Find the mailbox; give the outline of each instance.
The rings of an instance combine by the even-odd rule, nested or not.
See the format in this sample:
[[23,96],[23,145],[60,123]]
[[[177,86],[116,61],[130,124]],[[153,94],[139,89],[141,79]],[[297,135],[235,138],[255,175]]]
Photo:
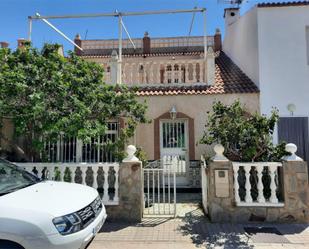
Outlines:
[[229,183],[228,170],[222,169],[216,169],[215,172],[215,191],[216,197],[229,197]]

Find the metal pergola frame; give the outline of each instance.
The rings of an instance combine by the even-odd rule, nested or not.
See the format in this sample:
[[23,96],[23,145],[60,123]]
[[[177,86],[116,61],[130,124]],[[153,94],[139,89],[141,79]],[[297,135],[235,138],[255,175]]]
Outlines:
[[206,8],[196,8],[192,9],[167,10],[150,11],[132,12],[120,12],[116,11],[111,13],[85,14],[73,15],[58,15],[42,16],[38,13],[33,16],[28,16],[29,29],[28,30],[28,40],[31,41],[32,35],[32,22],[35,20],[41,20],[72,44],[82,51],[83,49],[47,20],[54,19],[66,19],[89,18],[114,17],[118,18],[118,55],[118,68],[117,83],[121,83],[121,74],[122,52],[122,29],[124,29],[131,43],[135,48],[135,45],[132,40],[129,33],[126,28],[123,22],[122,17],[127,16],[155,15],[166,14],[174,14],[189,13],[193,13],[192,21],[190,27],[189,36],[191,33],[192,27],[195,15],[195,13],[199,12],[203,14],[203,26],[204,48],[204,58],[206,58],[207,52],[207,42],[206,19]]

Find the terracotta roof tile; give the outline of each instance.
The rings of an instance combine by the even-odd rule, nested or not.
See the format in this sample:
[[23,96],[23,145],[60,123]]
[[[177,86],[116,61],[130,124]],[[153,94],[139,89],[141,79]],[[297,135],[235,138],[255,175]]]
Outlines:
[[277,2],[261,3],[257,4],[258,7],[281,7],[298,6],[309,5],[309,1],[292,1],[290,2]]
[[182,95],[205,94],[207,95],[212,94],[243,93],[257,93],[260,91],[257,87],[249,78],[246,74],[242,72],[240,68],[234,63],[232,61],[225,53],[221,51],[216,53],[215,64],[215,84],[211,86],[204,84],[206,83],[192,84],[193,85],[187,84],[171,85],[145,86],[141,86],[137,92],[138,96],[147,96],[170,95]]

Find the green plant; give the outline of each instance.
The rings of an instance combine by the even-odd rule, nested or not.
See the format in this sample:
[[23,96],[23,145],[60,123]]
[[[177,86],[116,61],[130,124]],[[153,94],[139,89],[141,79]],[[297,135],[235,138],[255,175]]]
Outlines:
[[279,117],[277,109],[274,109],[269,117],[256,113],[252,114],[248,113],[238,100],[234,102],[234,103],[228,106],[220,102],[215,102],[213,106],[213,112],[208,114],[208,121],[206,125],[206,129],[200,142],[200,143],[210,145],[216,143],[221,143],[225,149],[225,154],[227,158],[233,161],[241,161],[245,162],[258,161],[279,161],[283,156],[288,154],[285,150],[285,143],[281,143],[275,146],[272,142],[272,136],[274,129]]
[[141,147],[137,147],[137,152],[136,150],[135,156],[142,162],[142,166],[144,167],[146,166],[148,162],[148,158],[146,153]]
[[[108,121],[125,117],[127,126],[121,130],[120,135],[112,148],[120,159],[123,154],[123,149],[127,139],[133,135],[137,124],[145,122],[146,103],[141,103],[136,99],[135,89],[129,88],[123,85],[108,85],[103,82],[103,68],[99,64],[86,61],[69,51],[67,58],[58,54],[59,44],[45,44],[41,51],[32,47],[28,42],[25,47],[12,51],[8,49],[0,49],[0,123],[3,118],[9,118],[14,124],[16,137],[24,137],[25,147],[19,151],[24,151],[24,160],[37,159],[43,150],[44,141],[55,142],[60,134],[64,134],[68,137],[76,137],[85,142],[89,142],[91,138],[106,134]],[[15,142],[12,148],[17,147]]]

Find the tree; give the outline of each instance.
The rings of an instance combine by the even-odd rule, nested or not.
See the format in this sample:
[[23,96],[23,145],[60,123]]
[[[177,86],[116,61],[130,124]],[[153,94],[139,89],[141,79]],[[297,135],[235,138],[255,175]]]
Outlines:
[[221,143],[224,147],[227,158],[233,161],[251,162],[252,161],[276,161],[281,160],[282,156],[287,155],[285,148],[285,143],[281,143],[275,146],[272,142],[272,136],[274,129],[279,117],[276,109],[273,110],[269,118],[263,115],[259,115],[258,113],[252,114],[248,113],[238,100],[233,103],[229,107],[219,102],[214,103],[212,113],[208,113],[208,121],[206,125],[206,129],[200,143],[210,145],[216,143]]
[[36,157],[42,149],[44,140],[56,141],[61,133],[65,134],[69,137],[77,137],[85,142],[89,142],[92,137],[104,135],[107,129],[107,122],[112,119],[117,119],[121,117],[126,117],[128,126],[124,128],[114,146],[123,151],[123,147],[128,138],[132,136],[138,123],[147,121],[145,115],[147,105],[138,102],[134,89],[130,89],[122,85],[113,86],[103,83],[103,68],[98,64],[86,61],[69,51],[67,58],[58,53],[60,45],[54,44],[47,44],[40,50],[32,47],[28,42],[24,47],[12,52],[8,49],[0,49],[0,117],[12,119],[15,129],[15,136],[24,136],[28,149],[28,159],[32,156]]

